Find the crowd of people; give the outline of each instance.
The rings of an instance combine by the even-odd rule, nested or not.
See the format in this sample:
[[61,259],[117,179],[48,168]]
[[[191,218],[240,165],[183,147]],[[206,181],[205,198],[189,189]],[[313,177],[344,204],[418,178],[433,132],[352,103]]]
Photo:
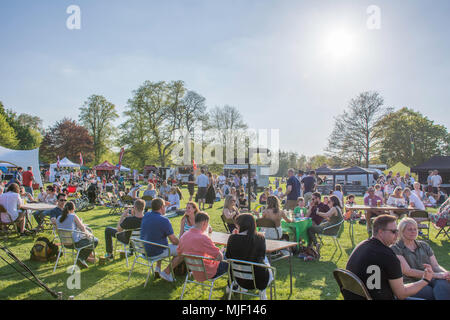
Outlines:
[[[68,187],[74,184],[86,190],[95,184],[97,193],[108,192],[126,195],[133,199],[133,207],[122,212],[115,227],[105,227],[104,238],[106,248],[105,259],[113,259],[113,239],[117,238],[121,243],[129,243],[132,229],[140,229],[140,239],[169,247],[165,249],[147,244],[145,249],[148,256],[154,259],[172,256],[171,263],[162,271],[160,260],[154,270],[163,279],[170,282],[174,281],[172,270],[183,262],[182,254],[192,254],[212,258],[205,261],[208,280],[226,273],[228,269],[227,259],[237,259],[268,264],[265,247],[265,239],[281,240],[283,232],[280,221],[293,222],[293,216],[311,219],[311,225],[308,229],[309,247],[321,251],[316,235],[329,233],[345,219],[353,218],[359,214],[350,209],[345,213],[343,187],[337,184],[333,191],[325,195],[317,192],[318,180],[314,171],[306,172],[289,169],[287,178],[275,179],[275,188],[269,185],[257,199],[254,186],[249,200],[246,193],[248,181],[247,177],[215,175],[202,169],[196,178],[193,171],[188,179],[189,199],[184,209],[179,208],[183,196],[179,187],[162,180],[158,186],[152,176],[145,190],[134,180],[129,189],[120,187],[124,182],[121,177],[97,180],[94,176],[87,175],[78,181],[60,182],[41,188],[36,200],[57,205],[54,209],[47,211],[36,211],[33,215],[39,228],[47,216],[55,228],[74,230],[73,239],[75,247],[82,248],[76,264],[85,269],[93,258],[92,253],[99,241],[76,213],[74,202],[68,200]],[[418,240],[418,230],[416,221],[407,217],[402,219],[397,229],[397,216],[373,212],[376,218],[370,228],[369,239],[359,244],[352,253],[346,267],[365,282],[370,276],[367,267],[375,265],[380,267],[380,287],[368,290],[374,299],[406,298],[411,297],[429,299],[450,299],[450,273],[440,265],[428,243]],[[380,177],[375,186],[369,187],[363,201],[367,205],[375,207],[384,204],[399,208],[403,207],[425,210],[427,206],[427,193],[431,193],[438,203],[443,202],[436,215],[429,215],[433,222],[449,214],[450,201],[439,188],[442,180],[436,171],[430,174],[429,185],[421,185],[408,175]],[[0,202],[2,214],[7,213],[16,224],[20,233],[26,235],[24,228],[24,213],[20,210],[24,198],[34,202],[33,191],[28,189],[30,182],[33,183],[32,168],[27,168],[27,172],[18,174],[6,187],[0,186]],[[222,214],[228,229],[231,233],[225,250],[217,247],[208,235],[212,232],[209,215],[206,211],[223,198],[224,202]],[[265,289],[273,279],[268,269],[261,268],[255,273],[262,300],[266,298]],[[179,232],[176,236],[167,214],[172,210],[182,215]],[[256,221],[261,218],[273,221],[273,227],[263,227],[257,232]],[[259,210],[248,211],[250,201],[259,201]],[[243,281],[238,284],[247,290],[254,289],[253,283]],[[197,281],[205,281],[204,273],[193,273]],[[347,195],[346,206],[355,202],[355,195]],[[284,193],[281,185],[284,181],[286,185]]]

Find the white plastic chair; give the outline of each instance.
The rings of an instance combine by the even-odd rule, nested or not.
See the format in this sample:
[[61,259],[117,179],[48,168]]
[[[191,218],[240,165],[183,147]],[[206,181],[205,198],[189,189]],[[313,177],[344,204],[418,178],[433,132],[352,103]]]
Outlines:
[[[168,259],[170,265],[171,275],[175,281],[175,278],[172,266],[170,263],[171,254],[169,246],[162,245],[157,243],[147,241],[131,237],[130,240],[134,248],[134,254],[135,256],[132,267],[130,270],[128,280],[129,281],[133,270],[136,263],[146,266],[149,268],[144,287],[146,286],[151,272],[154,276],[154,270],[153,266],[156,262],[161,261]],[[146,244],[163,248],[164,250],[168,250],[168,254],[161,257],[159,254],[156,258],[148,257],[147,253],[145,249],[144,244]],[[145,262],[140,262],[141,259]]]
[[[180,300],[182,300],[184,295],[185,290],[188,283],[192,283],[206,287],[210,288],[208,300],[211,300],[212,291],[214,286],[214,282],[218,279],[227,274],[225,273],[214,278],[208,278],[204,262],[204,260],[209,260],[214,261],[215,259],[207,257],[196,255],[183,254],[184,262],[186,266],[187,270],[187,274],[185,280]],[[200,272],[204,274],[206,280],[204,282],[200,282],[196,281],[193,275],[193,272]],[[194,279],[194,280],[190,280],[189,278]]]
[[94,238],[90,233],[82,232],[77,230],[63,229],[56,229],[56,233],[60,241],[61,248],[59,250],[56,262],[53,271],[54,273],[56,269],[62,252],[66,257],[66,249],[71,250],[72,257],[74,262],[73,267],[75,267],[80,253],[83,249],[87,248],[92,247],[95,258],[95,246],[94,242],[82,247],[76,248],[73,239],[73,233],[77,233],[87,238]]
[[[266,289],[270,286],[270,296],[272,300],[272,289],[273,289],[275,300],[276,298],[276,287],[275,283],[276,275],[276,268],[265,264],[241,260],[231,259],[224,260],[229,263],[229,267],[228,271],[230,282],[228,300],[230,300],[232,293],[239,293],[242,300],[242,294],[252,296],[259,297],[260,290],[256,288],[256,280],[254,267],[258,267],[268,269],[272,271],[273,279],[268,285]],[[245,290],[238,285],[237,279],[248,280],[253,281],[253,286],[255,289],[249,290]],[[237,290],[232,288],[237,284]],[[257,294],[250,292],[252,291],[258,291]]]

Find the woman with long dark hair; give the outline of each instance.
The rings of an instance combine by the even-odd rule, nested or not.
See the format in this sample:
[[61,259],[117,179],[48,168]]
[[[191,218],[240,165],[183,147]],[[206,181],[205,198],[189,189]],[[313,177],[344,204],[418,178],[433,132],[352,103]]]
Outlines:
[[189,201],[186,205],[185,213],[182,218],[180,222],[180,228],[179,239],[186,232],[195,226],[195,215],[200,211],[198,207],[197,203],[193,202],[194,201]]
[[[266,257],[266,249],[265,238],[263,234],[257,232],[255,218],[250,214],[241,214],[236,219],[236,228],[231,236],[229,237],[226,248],[226,258],[231,259],[241,260],[258,263],[269,264],[269,263]],[[267,268],[255,267],[255,278],[256,288],[261,291],[261,300],[266,298],[265,290],[273,278],[273,277]],[[238,284],[243,288],[250,290],[255,289],[252,280],[237,279]]]
[[[336,226],[336,228],[343,219],[342,206],[340,200],[334,195],[332,195],[328,204],[330,208],[328,212],[320,212],[318,208],[316,214],[321,217],[325,219],[320,225],[314,225],[308,228],[307,232],[310,239],[309,246],[315,245],[319,252],[319,245],[316,238],[316,234],[328,234],[332,233],[336,231],[334,228],[330,228],[329,227]],[[328,228],[327,231],[323,229]]]
[[[85,226],[82,221],[75,213],[75,206],[73,202],[69,201],[66,204],[60,217],[56,221],[57,229],[63,229],[77,231],[81,231],[79,232],[73,232],[72,237],[76,248],[82,247],[93,244],[95,248],[98,244],[98,239],[94,237],[90,229]],[[81,250],[80,254],[79,254],[77,263],[80,268],[87,268],[88,266],[86,260],[90,255],[93,250],[92,246]],[[84,234],[80,233],[83,232]]]
[[280,200],[275,196],[269,196],[267,199],[267,207],[262,213],[262,218],[266,218],[270,220],[274,221],[276,229],[274,228],[261,228],[261,232],[264,232],[267,239],[272,239],[277,240],[281,237],[282,233],[281,223],[281,219],[283,219],[290,224],[292,221],[286,214],[285,210],[280,209]]
[[209,204],[209,208],[212,208],[216,197],[215,188],[215,181],[211,173],[212,172],[208,172],[208,181],[209,179],[208,187],[206,195],[205,203],[208,204]]

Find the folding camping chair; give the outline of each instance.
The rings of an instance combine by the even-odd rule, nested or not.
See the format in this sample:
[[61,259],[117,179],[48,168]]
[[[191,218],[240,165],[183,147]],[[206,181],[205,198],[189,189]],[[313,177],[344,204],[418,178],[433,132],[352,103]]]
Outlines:
[[447,224],[445,226],[439,227],[435,226],[440,229],[439,230],[435,237],[435,239],[439,237],[441,234],[447,236],[447,237],[450,241],[450,220],[447,220]]
[[124,207],[120,199],[114,194],[108,192],[107,195],[108,202],[105,206],[110,208],[108,214],[113,215],[120,213],[122,208]]

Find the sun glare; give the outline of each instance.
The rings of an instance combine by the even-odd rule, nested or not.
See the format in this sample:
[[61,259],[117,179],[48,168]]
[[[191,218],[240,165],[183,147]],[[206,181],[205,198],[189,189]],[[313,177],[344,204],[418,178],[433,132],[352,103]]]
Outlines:
[[343,59],[348,58],[354,53],[355,49],[355,40],[354,35],[350,32],[344,29],[336,29],[328,33],[328,35],[324,37],[324,51],[326,55],[332,58],[337,59]]

